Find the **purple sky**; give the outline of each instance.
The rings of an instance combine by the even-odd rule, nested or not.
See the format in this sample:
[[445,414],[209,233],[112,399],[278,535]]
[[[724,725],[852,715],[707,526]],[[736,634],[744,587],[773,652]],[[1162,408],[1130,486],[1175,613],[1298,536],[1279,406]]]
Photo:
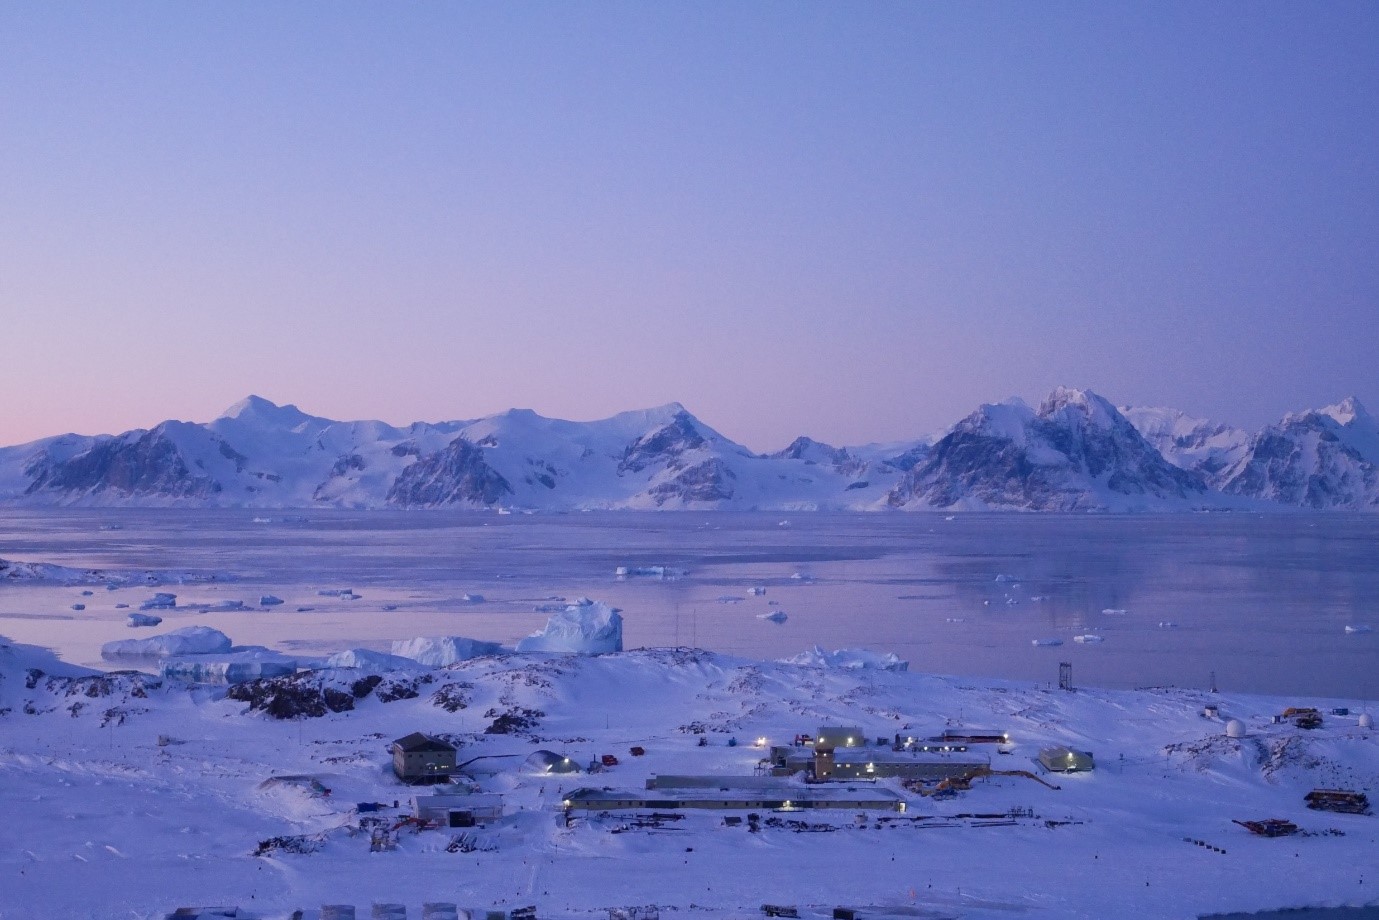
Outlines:
[[251,391],[326,416],[404,421],[476,417],[516,405],[576,420],[677,400],[727,435],[758,449],[778,448],[801,432],[839,444],[916,437],[951,423],[984,401],[1041,397],[1058,383],[1092,388],[1118,403],[1166,405],[1251,427],[1352,394],[1379,404],[1379,4],[1193,3],[243,3],[4,4],[0,10],[0,280],[3,332],[1,444],[70,431],[116,431],[173,417],[204,421]]

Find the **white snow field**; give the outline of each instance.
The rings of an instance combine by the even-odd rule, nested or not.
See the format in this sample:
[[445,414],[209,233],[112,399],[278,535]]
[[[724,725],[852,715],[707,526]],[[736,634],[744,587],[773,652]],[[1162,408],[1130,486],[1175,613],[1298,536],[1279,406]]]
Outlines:
[[[1364,905],[1379,899],[1379,817],[1308,810],[1303,797],[1315,787],[1379,794],[1379,748],[1370,701],[1379,693],[1379,635],[1344,628],[1373,622],[1379,575],[1374,515],[1086,516],[795,515],[785,527],[776,515],[505,515],[339,511],[265,522],[243,512],[49,511],[0,515],[0,556],[45,576],[0,582],[0,892],[0,918],[161,918],[176,907],[238,905],[246,917],[316,920],[322,905],[404,904],[414,919],[430,901],[475,911],[535,906],[538,916],[605,919],[608,909],[655,905],[666,915],[740,920],[776,903],[812,920],[848,906],[864,917],[1176,917],[1305,905]],[[868,739],[1008,732],[1011,744],[937,756],[976,758],[996,771],[950,799],[925,796],[890,779],[818,787],[787,779],[792,803],[827,794],[903,800],[905,811],[830,809],[669,809],[658,791],[652,811],[577,812],[568,826],[562,803],[578,789],[625,802],[654,776],[712,776],[700,794],[751,794],[769,748],[828,726],[855,728]],[[418,791],[393,777],[389,743],[416,731],[455,741],[466,779],[454,788],[500,816],[472,828],[399,826]],[[1094,753],[1096,770],[1066,777],[1044,774],[1038,753],[1055,745]],[[1232,823],[1275,818],[1295,822],[1301,833],[1269,840]],[[598,774],[534,772],[530,763],[589,765],[607,754],[619,762]],[[502,652],[534,633],[580,655]],[[157,594],[159,625],[131,631],[129,612]],[[1310,730],[1275,718],[1291,707],[1316,708],[1323,724]],[[133,637],[145,655],[104,660],[102,646]],[[676,578],[617,577],[617,567],[675,570]],[[1074,692],[1054,689],[1060,662],[1071,662]],[[272,596],[283,604],[228,603]],[[784,624],[757,618],[788,609]]]
[[[1379,817],[1307,810],[1303,796],[1316,786],[1379,792],[1379,736],[1361,726],[1362,703],[1185,691],[1064,691],[1014,682],[965,680],[876,668],[821,668],[748,660],[688,649],[641,650],[595,657],[515,654],[466,660],[444,669],[417,668],[380,681],[349,667],[300,674],[293,684],[299,706],[331,686],[353,706],[315,718],[277,719],[220,689],[122,672],[89,676],[29,646],[0,646],[0,876],[0,918],[157,918],[180,906],[237,905],[251,917],[284,918],[325,905],[353,904],[364,918],[374,902],[403,904],[417,918],[424,902],[449,902],[474,911],[534,905],[539,917],[604,918],[609,908],[657,905],[663,916],[754,917],[763,903],[795,907],[804,918],[851,906],[866,916],[1005,918],[1189,917],[1229,910],[1368,903],[1379,884]],[[563,799],[580,787],[641,793],[652,775],[710,775],[712,787],[750,786],[770,748],[827,725],[858,726],[869,738],[929,737],[966,725],[1008,733],[1010,744],[969,748],[999,771],[949,799],[920,796],[891,779],[833,786],[880,790],[903,801],[906,810],[622,809],[565,816]],[[455,741],[469,776],[458,790],[500,796],[501,817],[471,828],[401,826],[376,853],[369,822],[393,829],[433,787],[405,787],[391,773],[390,741],[418,730]],[[1050,744],[1093,752],[1098,767],[1083,774],[1045,774],[1035,758]],[[596,774],[532,772],[527,757],[544,748],[583,767],[609,753],[620,762]],[[1253,835],[1232,820],[1292,820],[1302,833],[1273,840]],[[1288,706],[1313,706],[1324,714],[1323,726],[1309,731],[1272,718]],[[1227,738],[1227,721],[1243,722],[1244,738]],[[815,790],[783,779],[803,798]]]

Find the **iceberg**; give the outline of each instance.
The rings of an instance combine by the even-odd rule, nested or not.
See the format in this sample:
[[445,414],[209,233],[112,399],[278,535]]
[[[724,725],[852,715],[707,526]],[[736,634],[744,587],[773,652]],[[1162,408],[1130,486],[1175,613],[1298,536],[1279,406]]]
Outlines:
[[1044,638],[1042,639],[1036,639],[1032,640],[1032,645],[1038,647],[1055,647],[1063,645],[1063,640],[1059,638]]
[[1103,637],[1092,634],[1085,634],[1072,637],[1074,642],[1085,644],[1092,643],[1100,643],[1104,641]]
[[517,652],[549,652],[587,654],[598,654],[622,651],[622,619],[617,608],[581,597],[577,603],[569,605],[549,618],[545,628],[519,641]]
[[140,610],[161,609],[172,609],[176,607],[176,595],[172,593],[158,592],[151,598],[140,605]]
[[103,644],[100,655],[106,659],[132,657],[168,657],[186,655],[221,654],[230,653],[233,644],[226,634],[210,627],[192,626],[144,639],[119,640]]
[[282,599],[270,594],[261,596],[259,601],[259,605],[264,607],[280,605],[284,603]]
[[263,678],[279,677],[294,674],[297,669],[296,661],[285,659],[268,659],[248,656],[238,657],[221,659],[196,659],[188,660],[176,658],[165,661],[160,665],[160,674],[163,678],[198,683],[214,683],[235,684]]
[[790,659],[782,659],[786,663],[801,666],[848,670],[881,670],[901,672],[908,671],[908,661],[902,659],[893,653],[882,654],[863,649],[840,649],[830,653],[817,646]]
[[777,610],[767,613],[763,613],[757,614],[757,618],[777,623],[784,623],[788,618],[788,614],[782,610]]
[[354,668],[373,673],[377,673],[416,668],[418,663],[412,659],[362,648],[353,648],[331,655],[326,661],[326,666],[334,668]]
[[128,614],[127,623],[128,627],[149,627],[158,625],[162,622],[162,618],[155,615],[137,613]]
[[486,642],[464,637],[449,636],[445,637],[419,637],[407,640],[393,641],[392,654],[429,667],[446,667],[460,661],[501,653],[502,648],[498,643]]

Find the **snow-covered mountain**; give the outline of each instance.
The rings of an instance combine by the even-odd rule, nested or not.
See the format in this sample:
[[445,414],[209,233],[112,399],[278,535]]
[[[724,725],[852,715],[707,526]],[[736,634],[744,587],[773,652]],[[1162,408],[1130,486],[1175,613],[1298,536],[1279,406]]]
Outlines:
[[1222,473],[1221,488],[1228,493],[1264,499],[1283,504],[1318,509],[1379,510],[1379,424],[1353,396],[1323,409],[1288,415],[1250,438],[1242,457]]
[[935,444],[925,460],[908,473],[886,499],[891,506],[901,508],[1017,508],[1029,510],[1170,510],[1200,507],[1208,502],[1208,492],[1200,477],[1169,464],[1109,402],[1090,391],[1058,388],[1035,410],[1019,400],[981,406]]
[[759,456],[713,430],[676,403],[591,422],[574,422],[545,418],[529,410],[513,410],[479,420],[413,424],[402,429],[375,421],[340,422],[309,415],[296,408],[249,396],[208,424],[172,421],[115,436],[63,436],[0,450],[0,502],[16,504],[291,507],[508,507],[553,510],[592,509],[782,509],[859,508],[875,504],[901,474],[883,463],[858,459],[821,465],[811,457]]
[[1250,436],[1248,432],[1228,425],[1192,417],[1181,411],[1169,408],[1123,407],[1118,410],[1167,461],[1183,469],[1199,473],[1207,484],[1215,488],[1220,486],[1223,474],[1238,464],[1247,452]]
[[884,509],[1179,510],[1222,507],[1379,509],[1379,425],[1353,398],[1317,411],[1295,414],[1254,435],[1166,408],[1119,409],[1090,391],[1058,388],[1036,410],[1018,400],[984,405],[936,439],[840,448],[802,436],[777,453],[756,454],[717,432],[676,403],[589,422],[554,420],[520,408],[480,419],[394,426],[378,421],[337,422],[251,396],[208,423],[172,421],[111,436],[64,435],[0,450],[0,505],[251,507],[603,509],[872,510]]

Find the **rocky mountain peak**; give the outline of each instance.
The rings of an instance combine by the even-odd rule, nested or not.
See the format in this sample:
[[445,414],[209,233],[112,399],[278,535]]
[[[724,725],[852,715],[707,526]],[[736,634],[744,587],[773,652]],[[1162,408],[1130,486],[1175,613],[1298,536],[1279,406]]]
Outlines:
[[1327,416],[1343,426],[1349,426],[1358,423],[1373,423],[1373,418],[1356,397],[1350,396],[1337,403],[1317,410],[1318,414]]

